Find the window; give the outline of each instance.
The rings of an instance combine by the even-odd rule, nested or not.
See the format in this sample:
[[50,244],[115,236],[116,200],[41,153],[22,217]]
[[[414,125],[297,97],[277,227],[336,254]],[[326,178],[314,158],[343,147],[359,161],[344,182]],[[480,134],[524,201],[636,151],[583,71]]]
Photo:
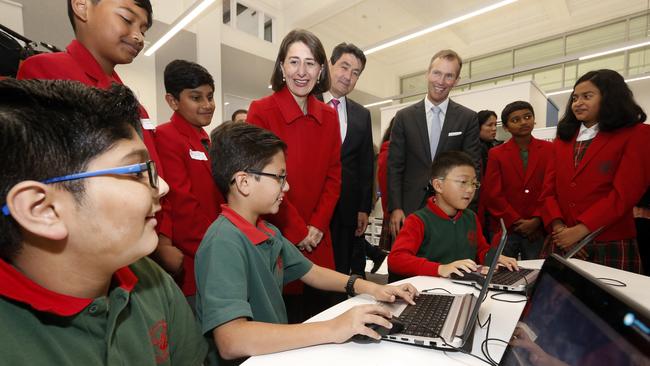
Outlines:
[[[273,42],[273,30],[274,18],[270,15],[248,6],[236,0],[223,0],[223,15],[222,13],[223,24],[236,28],[238,30],[269,42]],[[232,9],[236,9],[236,13],[233,13]]]

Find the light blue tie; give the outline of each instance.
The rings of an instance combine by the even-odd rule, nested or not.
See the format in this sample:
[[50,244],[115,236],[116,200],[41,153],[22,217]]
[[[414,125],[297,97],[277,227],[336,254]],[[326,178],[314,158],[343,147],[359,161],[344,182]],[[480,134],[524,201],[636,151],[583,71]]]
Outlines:
[[434,106],[431,108],[432,112],[432,121],[431,125],[429,129],[429,135],[431,154],[432,161],[434,160],[440,137],[441,131],[440,114],[441,110],[439,106]]

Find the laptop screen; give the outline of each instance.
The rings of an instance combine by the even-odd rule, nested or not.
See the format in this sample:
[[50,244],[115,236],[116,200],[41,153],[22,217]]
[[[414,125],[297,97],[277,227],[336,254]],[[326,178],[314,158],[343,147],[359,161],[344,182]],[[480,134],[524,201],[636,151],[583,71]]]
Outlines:
[[575,268],[575,266],[555,255],[547,259],[537,280],[534,291],[523,312],[500,364],[505,365],[551,364],[564,365],[650,365],[650,316],[647,311],[635,303],[601,284],[597,280]]

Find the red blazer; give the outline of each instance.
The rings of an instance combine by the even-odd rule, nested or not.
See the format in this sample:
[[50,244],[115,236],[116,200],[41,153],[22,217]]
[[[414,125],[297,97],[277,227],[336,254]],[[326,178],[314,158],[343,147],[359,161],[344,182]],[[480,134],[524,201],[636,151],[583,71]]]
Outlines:
[[547,141],[537,139],[533,137],[528,148],[528,164],[526,170],[524,170],[519,148],[512,138],[505,143],[489,150],[487,167],[480,198],[480,205],[486,208],[495,220],[489,224],[494,233],[499,231],[499,227],[494,225],[499,218],[503,218],[507,228],[511,227],[515,221],[541,215],[538,200],[543,189],[544,175],[548,161],[551,159],[553,152],[552,143]]
[[381,194],[381,201],[384,218],[389,217],[388,206],[388,199],[387,176],[387,172],[388,154],[390,141],[386,141],[382,143],[378,156],[377,161],[377,175],[378,187]]
[[[79,41],[73,39],[64,52],[38,54],[30,57],[20,64],[16,79],[58,79],[79,81],[90,86],[106,89],[113,83],[123,84],[121,80],[115,71],[110,75],[106,75],[92,55]],[[164,177],[164,171],[159,159],[155,143],[155,125],[149,121],[149,117],[145,109],[141,105],[140,112],[143,123],[143,140],[151,158],[156,164],[160,176]],[[158,231],[171,238],[171,221],[167,215],[162,213],[157,215],[158,223]],[[164,198],[161,205],[165,206]]]
[[578,166],[574,168],[573,150],[577,134],[568,143],[557,138],[553,142],[553,155],[547,166],[543,192],[540,199],[543,203],[542,217],[545,225],[549,225],[553,219],[562,219],[566,225],[573,226],[582,222],[591,232],[602,226],[607,226],[595,240],[608,241],[636,238],[636,232],[632,209],[646,190],[648,182],[643,177],[643,164],[647,164],[647,157],[650,153],[647,137],[647,128],[639,123],[631,127],[619,129],[613,132],[599,132],[592,142]]
[[161,161],[167,174],[166,180],[171,188],[167,196],[170,204],[167,209],[172,221],[173,228],[171,237],[173,244],[181,250],[185,256],[183,262],[184,274],[180,282],[181,288],[186,296],[194,295],[196,291],[194,272],[194,257],[200,243],[207,229],[217,217],[224,200],[212,178],[210,161],[201,140],[209,141],[209,137],[203,129],[197,130],[178,113],[174,113],[170,122],[160,125],[157,129],[156,141]]
[[341,174],[340,151],[341,143],[337,113],[330,107],[319,101],[312,95],[308,96],[307,109],[308,113],[304,115],[287,87],[269,96],[253,102],[250,106],[247,119],[251,123],[272,131],[288,145],[286,160],[288,179],[290,186],[278,213],[268,220],[278,227],[287,239],[296,244],[305,238],[308,232],[307,225],[312,225],[324,233],[323,239],[317,248],[310,253],[303,253],[315,263],[333,269],[334,265],[333,254],[329,228],[330,220],[340,194]]

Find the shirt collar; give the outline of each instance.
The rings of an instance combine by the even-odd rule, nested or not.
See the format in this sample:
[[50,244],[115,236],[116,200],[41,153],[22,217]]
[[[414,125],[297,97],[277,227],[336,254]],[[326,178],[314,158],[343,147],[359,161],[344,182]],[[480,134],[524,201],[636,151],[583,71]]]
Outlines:
[[435,201],[435,197],[431,197],[431,198],[427,200],[427,207],[437,216],[443,219],[444,219],[452,221],[457,221],[462,215],[463,214],[463,210],[458,210],[456,214],[453,218],[451,218],[437,205]]
[[588,128],[583,124],[581,124],[576,140],[577,141],[583,141],[590,140],[594,138],[595,138],[599,131],[598,123],[597,123],[592,126],[593,127]]
[[122,81],[114,70],[111,75],[106,75],[97,61],[87,48],[82,43],[77,40],[73,40],[66,48],[66,52],[81,66],[86,74],[97,81],[97,87],[102,88],[109,88],[112,82],[116,82],[122,85]]
[[[446,111],[447,111],[450,99],[446,98],[442,103],[438,104],[438,106],[441,110],[441,114],[446,115]],[[434,105],[429,99],[427,95],[425,95],[424,99],[425,107],[425,111],[429,111]]]
[[189,122],[178,112],[174,112],[171,118],[171,123],[179,130],[189,137],[194,137],[201,141],[205,140],[209,140],[209,136],[203,128],[197,129]]
[[319,101],[311,94],[307,98],[307,114],[304,115],[288,88],[285,86],[280,90],[271,95],[278,105],[283,118],[286,124],[290,124],[303,117],[312,117],[317,123],[321,124],[322,118],[322,110],[325,105]]
[[[80,312],[91,303],[95,299],[85,298],[80,298],[57,293],[53,291],[46,289],[30,279],[8,263],[0,259],[0,296],[8,298],[28,305],[38,311],[50,313],[60,316],[72,316]],[[138,280],[134,273],[127,267],[124,267],[115,272],[114,278],[121,288],[129,292],[134,288]]]
[[261,218],[258,218],[256,225],[254,226],[226,204],[221,204],[221,214],[226,218],[238,229],[242,232],[253,245],[258,245],[264,242],[273,236],[274,236],[274,232],[269,228]]
[[[330,92],[328,91],[324,93],[323,94],[323,101],[325,104],[329,104],[331,100],[335,98]],[[340,104],[340,106],[345,107],[346,101],[346,96],[341,96],[343,97],[336,98],[337,99],[339,100]]]

